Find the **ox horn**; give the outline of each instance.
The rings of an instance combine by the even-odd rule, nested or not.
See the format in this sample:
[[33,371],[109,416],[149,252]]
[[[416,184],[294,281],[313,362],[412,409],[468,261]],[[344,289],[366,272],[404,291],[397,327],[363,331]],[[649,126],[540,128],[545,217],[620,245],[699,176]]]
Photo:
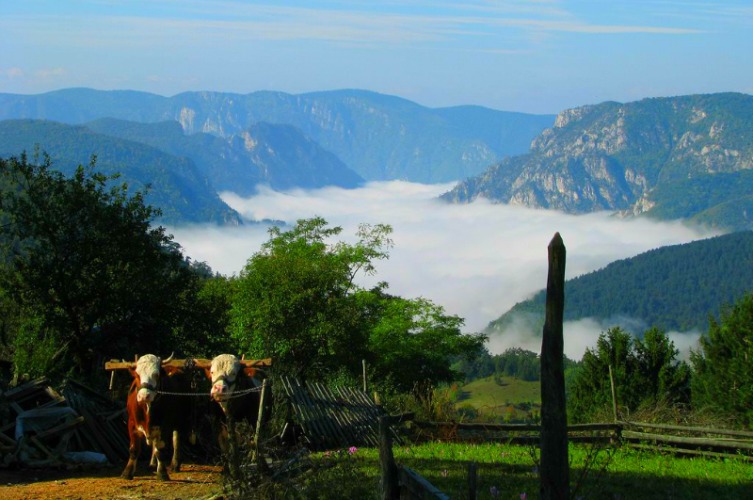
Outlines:
[[166,364],[173,360],[174,356],[174,350],[169,357],[161,362],[161,364]]

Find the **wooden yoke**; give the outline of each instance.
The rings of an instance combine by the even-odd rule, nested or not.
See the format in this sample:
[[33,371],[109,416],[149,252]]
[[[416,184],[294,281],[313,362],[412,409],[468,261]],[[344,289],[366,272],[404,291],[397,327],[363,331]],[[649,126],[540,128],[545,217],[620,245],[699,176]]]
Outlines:
[[[187,359],[174,359],[162,365],[163,367],[178,368],[194,367],[200,369],[206,369],[211,367],[212,359],[195,359],[189,358]],[[105,363],[105,371],[135,369],[136,365],[135,361],[111,360]],[[272,365],[272,359],[270,358],[255,360],[240,360],[240,363],[246,368],[270,368]]]

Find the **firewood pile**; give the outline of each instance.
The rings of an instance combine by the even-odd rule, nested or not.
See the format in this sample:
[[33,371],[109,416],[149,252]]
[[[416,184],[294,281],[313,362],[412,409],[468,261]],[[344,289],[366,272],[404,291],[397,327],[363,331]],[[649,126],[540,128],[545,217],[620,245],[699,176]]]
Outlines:
[[62,394],[51,387],[45,377],[0,392],[0,467],[19,466],[46,467],[77,466],[88,464],[118,463],[126,458],[128,448],[124,406],[111,401],[106,397],[76,381],[67,381],[62,390]]

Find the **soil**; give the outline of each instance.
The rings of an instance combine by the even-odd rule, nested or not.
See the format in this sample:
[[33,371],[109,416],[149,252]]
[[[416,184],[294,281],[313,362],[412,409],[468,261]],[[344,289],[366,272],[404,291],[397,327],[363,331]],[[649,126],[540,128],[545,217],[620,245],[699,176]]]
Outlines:
[[180,472],[169,471],[171,481],[157,481],[152,470],[140,469],[133,480],[120,479],[121,468],[109,467],[68,470],[42,469],[0,469],[0,497],[4,500],[26,499],[33,500],[50,500],[65,499],[69,500],[144,499],[164,500],[212,499],[218,500],[222,498],[221,471],[220,466],[184,464]]

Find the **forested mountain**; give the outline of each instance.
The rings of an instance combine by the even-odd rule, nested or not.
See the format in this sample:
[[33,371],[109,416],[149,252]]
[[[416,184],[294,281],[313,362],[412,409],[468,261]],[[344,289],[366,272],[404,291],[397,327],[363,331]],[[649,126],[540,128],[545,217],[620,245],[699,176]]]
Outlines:
[[505,112],[474,106],[431,109],[401,98],[360,90],[343,90],[292,95],[280,92],[256,92],[244,95],[218,92],[189,92],[170,97],[131,91],[100,91],[88,89],[67,89],[38,95],[0,94],[0,119],[22,118],[45,119],[80,125],[103,117],[138,122],[178,121],[187,135],[202,132],[226,138],[242,134],[257,123],[285,124],[296,127],[307,137],[332,153],[366,180],[387,180],[400,179],[421,182],[448,182],[477,174],[493,163],[507,156],[526,153],[532,139],[553,123],[555,116]]
[[566,110],[557,117],[554,127],[546,130],[535,139],[528,154],[504,159],[480,175],[466,180],[444,195],[443,199],[454,202],[469,202],[481,196],[496,202],[560,210],[571,213],[583,213],[601,210],[619,211],[628,214],[644,214],[663,219],[685,218],[700,223],[734,229],[753,229],[753,96],[736,93],[717,94],[648,99],[626,104],[609,102]]
[[[689,243],[659,248],[628,259],[616,261],[602,269],[568,280],[565,285],[566,297],[564,317],[567,321],[585,318],[594,318],[611,321],[613,325],[632,330],[636,320],[643,323],[642,328],[658,327],[667,330],[687,331],[692,329],[707,331],[710,316],[718,318],[723,307],[729,306],[753,291],[753,231],[743,231]],[[535,331],[540,331],[544,321],[546,290],[541,290],[531,299],[517,304],[508,312],[488,325],[487,333],[503,330],[514,321],[524,320],[530,322]]]
[[325,150],[302,134],[300,130],[290,125],[276,125],[260,122],[235,135],[225,138],[206,133],[185,134],[180,124],[176,121],[151,123],[131,122],[109,118],[104,118],[85,124],[87,128],[99,133],[144,143],[173,155],[190,158],[218,191],[232,191],[243,196],[253,194],[257,184],[265,184],[275,189],[283,190],[296,187],[311,188],[330,186],[353,188],[362,183],[363,179],[339,160],[335,155]]
[[50,155],[54,168],[68,175],[72,174],[77,166],[89,164],[92,155],[96,155],[97,170],[107,174],[121,173],[120,182],[126,182],[132,190],[141,190],[147,185],[151,185],[145,201],[163,211],[161,221],[170,223],[181,222],[210,222],[235,225],[242,223],[239,214],[224,203],[208,180],[190,159],[173,156],[141,143],[112,137],[96,133],[86,127],[39,120],[0,120],[0,159],[19,155],[25,151],[31,158],[39,145],[40,151]]

